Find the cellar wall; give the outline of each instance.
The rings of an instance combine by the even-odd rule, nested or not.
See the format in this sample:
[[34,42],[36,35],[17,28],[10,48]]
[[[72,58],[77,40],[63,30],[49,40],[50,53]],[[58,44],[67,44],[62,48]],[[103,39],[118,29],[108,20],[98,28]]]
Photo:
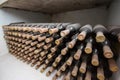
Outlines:
[[102,6],[102,7],[95,8],[82,10],[73,11],[67,12],[56,14],[55,13],[52,17],[52,21],[55,22],[71,22],[76,23],[77,22],[83,25],[88,24],[94,25],[97,24],[102,24],[106,25],[108,17],[108,9],[106,7]]
[[[114,1],[111,5],[109,9],[109,14],[108,21],[108,25],[120,25],[120,0],[114,0]],[[120,80],[120,69],[118,72],[114,73],[113,78],[112,80]],[[120,57],[117,62],[119,66],[119,70],[120,68]],[[109,28],[109,27],[108,26],[108,28]],[[120,49],[120,48],[119,47],[119,49]],[[119,53],[120,53],[120,52],[119,51]]]

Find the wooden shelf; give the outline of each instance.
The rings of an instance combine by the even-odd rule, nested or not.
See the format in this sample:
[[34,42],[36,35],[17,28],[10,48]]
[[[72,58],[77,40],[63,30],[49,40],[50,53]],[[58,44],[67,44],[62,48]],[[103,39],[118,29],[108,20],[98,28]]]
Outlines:
[[7,7],[20,9],[34,11],[38,11],[48,13],[56,13],[68,11],[77,10],[90,8],[99,6],[103,5],[107,5],[113,0],[4,0],[4,4],[1,5],[1,7]]

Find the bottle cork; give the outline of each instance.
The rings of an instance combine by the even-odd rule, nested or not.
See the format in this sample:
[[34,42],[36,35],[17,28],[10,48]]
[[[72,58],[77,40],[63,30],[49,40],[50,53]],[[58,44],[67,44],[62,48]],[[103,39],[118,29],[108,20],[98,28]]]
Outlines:
[[53,80],[57,80],[58,77],[56,75],[51,79]]
[[75,45],[77,40],[75,39],[72,40],[72,41],[68,43],[68,46],[71,50]]
[[27,45],[22,45],[21,48],[23,48]]
[[34,63],[39,60],[37,59],[35,59],[33,58],[31,63],[33,64]]
[[35,35],[33,35],[31,38],[33,39],[31,40],[36,40],[38,37],[38,35],[33,36]]
[[81,73],[85,73],[86,71],[87,65],[86,61],[83,61],[81,64],[80,68],[79,69],[79,70]]
[[30,57],[34,55],[34,53],[32,52],[28,54]]
[[40,53],[41,57],[45,56],[48,52],[49,51],[43,51]]
[[27,27],[27,31],[30,32],[32,31],[32,28],[31,27]]
[[24,54],[28,54],[29,52],[30,51],[25,51]]
[[46,50],[48,49],[53,45],[49,43],[45,45],[42,47]]
[[65,71],[67,67],[66,61],[61,67],[61,71]]
[[25,44],[27,45],[31,43],[33,41],[30,40],[28,41],[26,41]]
[[31,67],[34,67],[36,65],[37,61],[37,60],[31,64]]
[[26,41],[27,40],[22,40],[22,43],[25,43]]
[[17,27],[13,27],[13,30],[17,31]]
[[58,46],[55,46],[53,47],[49,50],[53,53],[58,50],[57,49]]
[[46,73],[46,76],[50,76],[51,73],[55,70],[54,67],[50,67],[49,71]]
[[57,65],[57,63],[55,62],[51,65],[54,67],[58,66]]
[[47,43],[49,43],[53,41],[54,40],[53,37],[48,37],[50,38],[46,38],[45,41]]
[[108,32],[106,28],[102,25],[99,24],[97,25],[93,28],[93,30],[96,34],[96,38],[95,36],[96,42],[104,42],[106,38],[104,34],[106,34]]
[[18,42],[22,42],[22,39],[19,39]]
[[58,28],[52,28],[54,29],[50,29],[49,32],[51,34],[57,33],[59,30]]
[[39,31],[41,33],[43,33],[48,32],[48,28],[40,28]]
[[59,55],[55,60],[56,63],[60,62],[61,58],[62,60],[62,55]]
[[90,42],[89,41],[86,45],[85,50],[86,54],[91,54],[92,52],[92,43]]
[[41,61],[37,62],[37,64],[35,68],[36,70],[40,68],[41,64],[43,64],[44,61],[39,62]]
[[113,57],[113,53],[109,46],[108,45],[104,45],[103,48],[103,54],[105,58],[112,58]]
[[87,71],[86,73],[85,80],[91,80],[91,78],[92,76],[90,71]]
[[71,66],[71,65],[73,61],[73,57],[71,55],[71,58],[70,56],[66,62],[67,65],[70,66]]
[[41,54],[38,54],[34,55],[34,58],[38,58],[40,55]]
[[105,80],[104,71],[102,67],[98,67],[97,70],[97,78],[100,80]]
[[30,50],[28,51],[33,52],[31,51],[35,50],[35,47],[33,47],[28,49]]
[[62,73],[61,69],[60,69],[56,72],[56,76],[59,77],[60,77]]
[[42,61],[46,59],[46,56],[42,56],[44,57],[39,57],[39,60]]
[[52,54],[48,54],[48,59],[50,59],[56,54],[54,53]]
[[68,47],[66,47],[61,50],[61,55],[66,55],[68,51]]
[[96,38],[95,36],[96,42],[104,42],[106,38],[103,33],[103,32],[98,31],[96,34]]
[[98,66],[99,64],[98,54],[96,53],[95,54],[94,53],[92,57],[91,64],[94,66]]
[[71,80],[71,72],[69,71],[66,76],[64,80]]
[[63,37],[67,36],[70,32],[70,30],[64,30],[60,32],[60,35]]
[[78,40],[83,41],[85,38],[87,33],[85,32],[87,31],[82,31],[78,36]]
[[46,64],[43,64],[43,66],[41,70],[40,71],[42,74],[44,72],[47,66]]
[[[22,35],[22,38],[26,39],[24,38],[26,38],[26,34],[24,32]],[[16,36],[16,33],[15,34]]]
[[31,39],[33,35],[27,34],[26,38],[29,39]]
[[36,42],[32,42],[31,45],[32,46],[33,46],[37,45],[38,41],[34,41]]
[[76,53],[74,54],[74,58],[75,60],[79,60],[81,56],[82,52],[81,49],[78,49]]
[[37,49],[33,52],[36,54],[37,54],[41,51],[43,50],[41,49]]
[[24,26],[22,31],[25,31],[23,32],[27,31],[27,28],[25,27]]
[[28,56],[29,55],[24,55],[23,57],[25,60]]
[[28,61],[31,60],[31,57],[28,57],[27,59]]
[[18,31],[22,31],[22,28],[20,27],[19,26]]
[[45,40],[46,38],[46,36],[41,36],[43,37],[38,37],[38,40],[39,42]]
[[56,40],[55,39],[55,44],[58,45],[60,45],[62,43],[63,39],[63,37],[60,38]]
[[33,30],[31,31],[35,32],[38,32],[38,28],[34,27],[32,28]]
[[108,62],[110,71],[115,72],[119,70],[119,69],[114,59],[108,59]]
[[76,77],[77,75],[78,70],[78,66],[76,64],[73,69],[71,75],[72,73],[72,76]]
[[46,44],[43,42],[37,44],[37,48],[39,48],[43,46],[44,45]]
[[22,37],[22,34],[20,33],[19,32],[18,37]]

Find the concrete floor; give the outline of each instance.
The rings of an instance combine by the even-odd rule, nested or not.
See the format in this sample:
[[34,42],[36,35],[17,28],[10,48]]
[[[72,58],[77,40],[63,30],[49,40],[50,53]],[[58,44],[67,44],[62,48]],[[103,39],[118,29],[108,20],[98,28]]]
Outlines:
[[10,54],[6,54],[2,56],[0,56],[0,80],[51,80],[53,75],[53,73],[50,77],[46,77],[45,72],[44,73],[40,73],[40,70],[35,70],[34,67],[30,67],[32,66],[25,64],[27,63],[24,63],[21,61],[17,59],[13,56]]
[[[25,64],[27,63],[24,63],[21,61],[15,58],[13,55],[9,54],[5,54],[5,55],[0,56],[0,80],[52,80],[52,76],[53,77],[55,73],[53,73],[50,77],[46,77],[46,72],[42,73],[40,73],[40,68],[39,70],[35,70],[34,67],[30,67],[32,66]],[[109,80],[120,80],[120,76],[118,76],[120,73],[120,71],[119,71],[115,73],[113,78]],[[118,62],[120,62],[120,58],[119,57]],[[58,80],[62,80],[60,77]],[[120,63],[119,66],[120,68]]]

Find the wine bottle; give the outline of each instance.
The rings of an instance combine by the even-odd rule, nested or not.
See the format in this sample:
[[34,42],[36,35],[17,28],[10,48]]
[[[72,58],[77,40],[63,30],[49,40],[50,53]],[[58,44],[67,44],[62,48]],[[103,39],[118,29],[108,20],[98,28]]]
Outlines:
[[54,67],[50,67],[50,68],[46,74],[46,76],[50,76],[50,74],[56,69]]
[[109,30],[112,36],[111,39],[112,37],[114,41],[115,40],[119,42],[120,42],[120,27],[118,26],[111,26]]
[[45,50],[41,52],[40,55],[42,57],[44,57],[48,52],[49,51]]
[[66,47],[61,50],[61,55],[66,55],[69,49],[67,45]]
[[108,59],[108,62],[110,71],[114,72],[118,71],[119,68],[118,67],[114,59]]
[[59,32],[65,29],[65,26],[64,28],[61,24],[61,26],[55,28],[49,29],[49,33],[52,34]]
[[67,26],[66,29],[66,30],[61,31],[60,34],[63,38],[64,37],[71,33],[72,33],[72,34],[78,30],[79,30],[80,26],[81,28],[80,24],[71,24]]
[[77,61],[73,69],[71,74],[73,75],[71,76],[77,77],[78,70],[79,64],[80,66],[80,61]]
[[72,65],[73,60],[73,56],[70,56],[66,62],[67,65],[70,66]]
[[49,29],[49,33],[52,34],[58,33],[59,32],[65,29],[66,26],[70,24],[68,23],[63,23],[58,25],[54,28]]
[[77,37],[78,33],[72,36],[72,42],[71,40],[68,44],[68,46],[71,50],[75,45],[77,41]]
[[112,58],[114,55],[110,47],[110,44],[108,40],[106,40],[103,44],[103,54],[105,58]]
[[96,49],[94,49],[92,57],[91,64],[94,66],[98,66],[99,65],[99,61],[98,50]]
[[88,55],[82,55],[82,60],[81,64],[79,68],[80,73],[84,73],[83,74],[86,72],[88,61],[88,57],[89,59]]
[[52,44],[50,43],[49,43],[43,46],[44,51],[45,50],[47,50],[51,48]]
[[92,53],[93,43],[92,45],[93,41],[92,37],[89,37],[86,41],[86,43],[87,41],[86,46],[84,50],[86,54],[91,54]]
[[40,42],[42,43],[39,43],[35,46],[38,48],[40,48],[45,45],[45,42]]
[[93,65],[92,67],[90,63],[87,67],[86,76],[85,74],[85,79],[83,80],[92,80],[92,75]]
[[60,38],[56,40],[55,39],[55,44],[58,45],[60,45],[63,41],[64,37],[62,37]]
[[105,35],[106,34],[108,33],[106,28],[102,25],[96,25],[93,29],[93,31],[96,35],[95,40],[96,38],[96,42],[104,42],[106,38]]
[[75,54],[74,53],[74,58],[75,60],[79,60],[82,54],[82,53],[84,46],[82,42],[77,48],[77,50]]
[[97,78],[100,80],[105,80],[104,70],[101,64],[97,69]]
[[78,40],[82,41],[87,37],[85,36],[89,36],[89,35],[92,31],[92,26],[88,24],[80,28],[79,32],[80,30],[80,32],[78,36]]

